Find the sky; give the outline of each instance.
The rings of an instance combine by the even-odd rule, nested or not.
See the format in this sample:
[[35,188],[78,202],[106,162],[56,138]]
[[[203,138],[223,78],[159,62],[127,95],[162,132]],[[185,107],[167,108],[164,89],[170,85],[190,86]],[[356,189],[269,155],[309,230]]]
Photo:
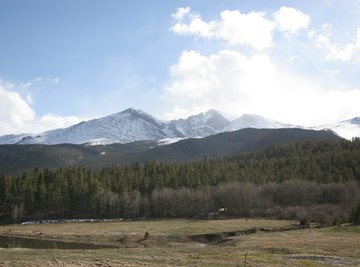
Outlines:
[[131,107],[142,110],[162,120],[182,118],[211,109],[216,109],[226,116],[233,119],[246,113],[259,115],[282,122],[308,126],[324,124],[349,119],[360,115],[360,0],[276,1],[272,0],[232,1],[204,0],[182,1],[174,0],[170,1],[72,0],[34,0],[30,1],[14,0],[0,0],[0,134],[29,133],[41,132],[50,129],[66,127],[84,120],[105,116]]

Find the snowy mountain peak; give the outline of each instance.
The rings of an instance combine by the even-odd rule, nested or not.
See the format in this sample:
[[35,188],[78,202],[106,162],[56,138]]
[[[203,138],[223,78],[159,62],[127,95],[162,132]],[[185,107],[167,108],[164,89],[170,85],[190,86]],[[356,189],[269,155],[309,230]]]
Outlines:
[[214,109],[211,109],[203,113],[205,116],[222,116],[220,112]]
[[[254,114],[245,114],[231,122],[216,110],[211,110],[191,116],[186,119],[175,120],[168,122],[163,122],[139,109],[129,108],[120,112],[100,118],[82,122],[63,129],[58,129],[45,132],[38,134],[24,134],[0,136],[0,144],[49,144],[49,145],[66,143],[77,144],[88,144],[93,145],[117,143],[127,143],[136,141],[153,140],[165,140],[166,143],[185,138],[204,137],[227,131],[234,131],[246,128],[305,128],[303,127],[279,122]],[[314,127],[316,129],[329,129],[333,131],[343,138],[351,139],[353,137],[360,137],[360,116],[355,118],[331,124]]]
[[146,122],[156,124],[158,128],[163,128],[165,127],[163,122],[160,121],[151,115],[141,110],[132,108],[128,108],[128,109],[122,111],[118,113],[113,114],[106,117],[100,119],[108,118],[119,119],[126,119],[124,118],[135,120],[142,120]]
[[245,128],[260,128],[258,129],[265,128],[292,128],[296,126],[290,124],[286,124],[263,117],[259,115],[251,114],[245,114],[231,122],[224,130],[227,131],[233,131]]
[[138,116],[136,115],[140,115],[146,113],[141,110],[132,108],[127,108],[129,109],[126,109],[118,113],[114,113],[117,114],[128,114]]
[[170,129],[176,129],[182,136],[187,137],[203,137],[215,134],[219,132],[230,123],[229,121],[216,110],[209,110],[209,111],[197,114],[189,117],[185,119],[174,120],[170,122]]
[[67,128],[54,130],[35,135],[22,136],[21,140],[16,142],[18,144],[59,144],[63,143],[82,144],[86,143],[89,144],[127,143],[136,141],[149,140],[157,140],[169,137],[164,131],[166,125],[150,115],[140,110],[128,109],[127,110],[100,118],[91,120],[74,125]]

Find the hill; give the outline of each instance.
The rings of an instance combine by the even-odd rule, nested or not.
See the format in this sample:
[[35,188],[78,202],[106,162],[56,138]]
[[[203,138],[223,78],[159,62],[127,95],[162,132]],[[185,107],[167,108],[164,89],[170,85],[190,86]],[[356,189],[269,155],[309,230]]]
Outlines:
[[215,158],[234,155],[238,153],[258,151],[270,145],[291,143],[299,141],[312,140],[338,140],[342,139],[330,131],[319,131],[299,129],[253,129],[247,128],[238,131],[222,133],[203,138],[195,139],[187,139],[171,144],[158,146],[156,141],[146,141],[123,144],[98,145],[94,146],[69,144],[55,145],[0,145],[0,173],[7,174],[20,174],[26,170],[30,170],[36,168],[57,168],[69,166],[84,166],[91,169],[96,169],[108,165],[127,164],[137,162],[141,163],[151,160],[155,160],[170,163],[176,163],[189,162],[199,160],[206,158]]

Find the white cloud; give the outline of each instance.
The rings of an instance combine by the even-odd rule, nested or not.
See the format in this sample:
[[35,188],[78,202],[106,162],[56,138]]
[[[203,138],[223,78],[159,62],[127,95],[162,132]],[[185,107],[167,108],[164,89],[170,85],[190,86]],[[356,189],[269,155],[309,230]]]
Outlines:
[[311,20],[309,15],[306,14],[294,8],[290,7],[282,7],[277,11],[274,13],[276,23],[277,23],[280,30],[286,32],[290,34],[294,34],[295,33],[299,30],[303,28],[304,29],[308,28],[309,25]]
[[272,45],[272,33],[275,28],[275,24],[271,21],[265,18],[266,13],[262,12],[253,12],[246,14],[241,14],[238,10],[232,11],[226,10],[221,13],[221,20],[219,24],[219,30],[218,34],[225,40],[226,40],[231,44],[246,44],[250,45],[256,49],[260,50],[268,47]]
[[180,8],[171,16],[175,19],[176,23],[170,30],[176,33],[182,35],[192,35],[204,37],[215,37],[217,33],[216,34],[217,26],[215,21],[207,22],[203,21],[200,15],[192,12],[190,8],[186,7],[187,8]]
[[[232,105],[235,100],[247,99],[256,91],[260,88],[272,82],[274,74],[274,68],[267,55],[257,55],[249,58],[236,51],[224,50],[216,54],[206,57],[194,51],[187,51],[183,52],[177,64],[171,67],[171,75],[173,79],[166,89],[165,98],[170,101],[176,104],[180,102],[179,109],[190,109],[194,108],[194,102],[196,107],[201,106],[212,107],[221,106],[227,109]],[[263,71],[265,75],[260,79],[257,78],[259,71]],[[234,100],[229,103],[229,98]]]
[[31,133],[39,132],[51,129],[69,126],[80,121],[80,119],[74,116],[65,117],[48,114],[39,118],[36,115],[36,113],[30,105],[33,101],[31,94],[26,95],[26,100],[21,97],[19,93],[13,90],[16,86],[11,83],[0,81],[0,134]]
[[178,8],[175,13],[171,14],[173,15],[171,16],[177,20],[181,20],[179,21],[183,20],[183,18],[187,15],[191,13],[191,11],[190,7],[185,7],[183,8]]
[[249,45],[256,49],[260,50],[272,45],[272,33],[275,27],[275,23],[265,18],[265,12],[252,12],[244,15],[237,10],[232,11],[228,10],[221,12],[220,16],[220,20],[216,20],[207,22],[203,20],[199,14],[193,13],[188,7],[179,9],[172,15],[175,19],[175,23],[171,30],[175,33],[183,35],[191,35],[209,38],[220,38],[232,45],[243,44]]
[[257,50],[261,50],[273,46],[273,32],[277,29],[288,34],[293,34],[303,28],[307,28],[310,23],[310,19],[309,15],[290,7],[282,7],[274,13],[275,21],[268,19],[265,12],[258,12],[242,13],[238,10],[225,10],[220,13],[220,20],[204,21],[200,14],[192,12],[190,8],[185,8],[179,8],[172,16],[176,22],[170,30],[177,34],[197,36],[205,38],[214,38],[224,40],[230,45],[248,45]]
[[25,82],[21,82],[19,85],[20,88],[25,89],[29,88],[37,84],[42,83],[58,84],[60,82],[60,78],[56,77],[54,78],[48,77],[42,78],[44,77],[37,77],[33,79]]
[[171,80],[164,89],[164,98],[173,105],[173,110],[166,115],[166,119],[183,117],[187,111],[204,111],[210,108],[214,108],[231,115],[236,116],[246,113],[253,113],[286,122],[304,125],[315,125],[353,117],[360,114],[360,106],[356,103],[360,97],[360,89],[341,88],[334,84],[331,91],[321,79],[311,79],[284,71],[274,64],[269,56],[265,54],[259,54],[248,57],[235,50],[224,50],[206,57],[195,51],[186,51],[182,53],[177,64],[170,68]]
[[35,113],[26,101],[21,98],[17,92],[8,91],[8,88],[0,83],[0,132],[8,132],[22,124],[35,120]]
[[[178,117],[176,113],[181,116],[181,110],[198,110],[203,111],[209,108],[216,108],[226,113],[243,112],[249,112],[247,106],[241,105],[249,101],[254,101],[253,97],[257,93],[262,93],[262,89],[273,82],[276,70],[268,56],[261,54],[249,58],[238,52],[233,50],[224,50],[209,56],[204,56],[197,52],[193,51],[187,51],[183,52],[177,64],[171,67],[170,71],[172,80],[165,89],[165,99],[174,104],[175,108],[171,115]],[[264,74],[259,78],[260,72]]]
[[63,128],[80,122],[81,120],[76,116],[58,116],[48,113],[36,121],[35,120],[34,126],[37,129],[36,132],[39,132],[51,129]]
[[200,113],[208,110],[212,108],[209,107],[204,105],[205,106],[200,106],[188,107],[185,109],[175,105],[172,111],[167,113],[163,114],[163,119],[166,120],[171,120],[175,118],[187,118],[195,114],[199,114]]
[[25,89],[32,86],[32,83],[30,82],[26,82],[24,83],[20,83],[20,87]]
[[52,83],[57,84],[60,82],[60,78],[56,77],[54,78],[47,78],[48,81]]
[[[301,31],[309,28],[311,21],[310,16],[301,11],[291,7],[282,7],[273,13],[273,17],[263,12],[242,13],[238,10],[226,10],[220,13],[220,18],[206,21],[198,14],[187,8],[173,16],[175,21],[172,31],[179,34],[206,38],[212,40],[217,39],[225,41],[228,48],[208,56],[192,50],[184,51],[175,65],[170,68],[170,80],[164,90],[164,98],[173,106],[173,110],[165,115],[167,119],[180,117],[212,108],[217,109],[229,115],[238,116],[244,113],[255,113],[285,122],[303,125],[315,125],[349,118],[360,115],[360,106],[356,102],[360,97],[360,87],[354,88],[345,84],[356,84],[352,81],[340,82],[345,72],[343,67],[322,60],[323,54],[317,52],[319,46],[326,55],[326,59],[334,61],[360,61],[360,27],[354,38],[343,45],[338,45],[335,41],[342,40],[333,34],[335,30],[332,24],[326,23],[307,31]],[[313,61],[319,60],[318,70],[311,65],[312,72],[310,76],[303,68],[310,54]],[[230,50],[228,45],[248,45],[256,50],[246,50],[246,55],[236,50]],[[277,59],[276,65],[270,56],[262,51],[271,46],[275,48],[266,51]],[[289,50],[306,49],[294,55],[288,53]],[[296,34],[296,39],[283,39],[281,35],[288,37]],[[304,38],[300,33],[307,34],[308,38]],[[302,72],[296,74],[296,68]],[[286,44],[278,43],[286,40]]]
[[34,101],[32,96],[30,93],[26,95],[26,101],[31,105],[33,105]]
[[358,28],[355,38],[351,41],[341,47],[336,45],[332,43],[330,39],[331,35],[330,33],[322,34],[317,34],[314,32],[311,33],[310,38],[315,40],[318,47],[326,50],[326,59],[333,61],[360,61],[360,28]]

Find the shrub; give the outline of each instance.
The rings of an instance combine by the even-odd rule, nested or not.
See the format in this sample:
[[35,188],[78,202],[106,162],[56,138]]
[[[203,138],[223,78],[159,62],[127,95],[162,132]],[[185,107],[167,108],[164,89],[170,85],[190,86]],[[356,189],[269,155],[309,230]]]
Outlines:
[[149,232],[145,232],[144,236],[144,240],[146,240],[150,238],[150,236]]

